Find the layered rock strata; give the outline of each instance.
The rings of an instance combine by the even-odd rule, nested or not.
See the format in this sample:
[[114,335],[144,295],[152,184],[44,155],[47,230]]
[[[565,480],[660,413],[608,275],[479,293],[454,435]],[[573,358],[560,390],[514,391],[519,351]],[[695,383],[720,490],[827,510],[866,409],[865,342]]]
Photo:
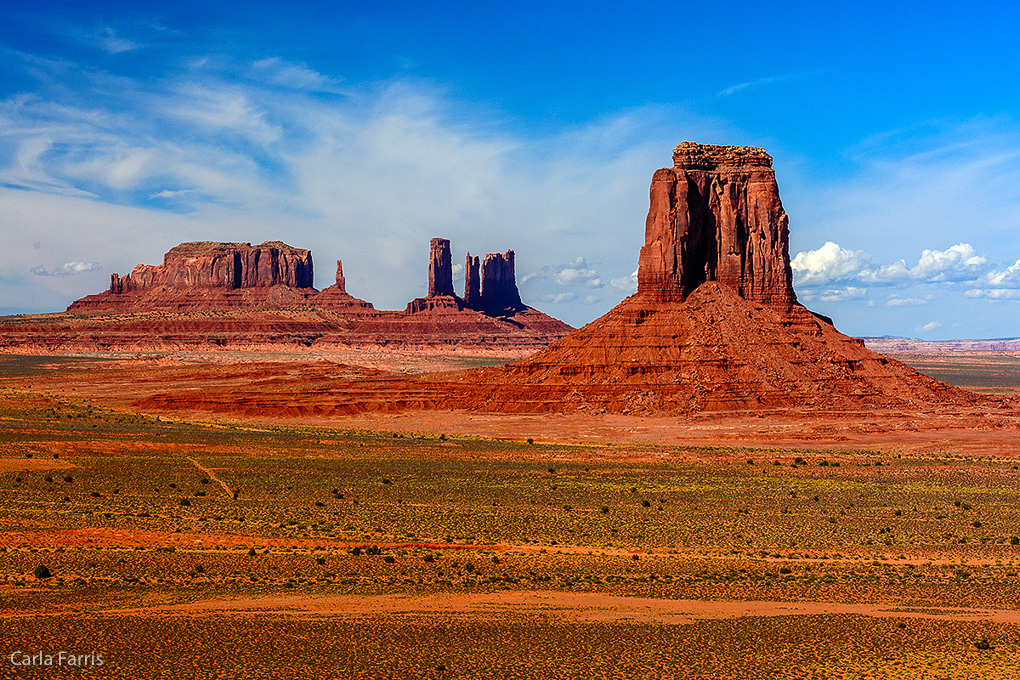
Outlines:
[[280,285],[296,288],[313,288],[313,267],[310,250],[293,248],[279,241],[271,241],[255,246],[245,243],[190,242],[175,246],[165,254],[163,264],[156,266],[140,264],[127,276],[112,275],[109,293],[120,294],[163,286],[182,288],[216,288],[231,289],[270,287]]

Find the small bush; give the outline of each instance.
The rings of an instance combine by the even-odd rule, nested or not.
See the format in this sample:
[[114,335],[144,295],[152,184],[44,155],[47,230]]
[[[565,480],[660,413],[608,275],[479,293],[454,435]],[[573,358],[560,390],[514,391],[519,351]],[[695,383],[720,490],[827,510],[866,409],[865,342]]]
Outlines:
[[364,553],[363,552],[361,548],[356,546],[351,549],[351,554],[354,556],[360,556]]
[[316,558],[316,563],[319,565],[323,565],[327,562],[326,561],[325,557],[320,556]]
[[1010,540],[1010,544],[1013,545],[1020,545],[1020,537],[1016,536],[1011,536]]
[[388,555],[384,556],[383,561],[388,564],[392,564],[395,562],[395,558],[391,555]]
[[63,481],[66,483],[73,483],[73,477],[68,475],[63,478]]
[[529,438],[528,437],[527,442],[529,445],[533,445],[534,444],[534,440],[533,438]]
[[783,575],[791,574],[792,572],[791,568],[786,567],[782,567],[779,571],[780,574],[785,574]]
[[990,642],[987,637],[982,637],[973,643],[975,648],[979,650],[989,650],[993,648]]
[[247,553],[248,556],[252,557],[257,555],[257,551],[252,546]]
[[33,575],[38,579],[47,579],[52,577],[52,574],[46,565],[37,565],[33,571]]
[[179,502],[180,506],[185,507],[191,506],[191,502],[189,499],[185,498],[181,498]]
[[202,484],[209,484],[210,482],[211,481],[207,478],[203,478],[201,481]]
[[609,507],[607,506],[601,506],[600,511],[600,513],[605,515],[609,513]]
[[647,499],[641,501],[641,506],[646,508],[651,506],[650,502]]

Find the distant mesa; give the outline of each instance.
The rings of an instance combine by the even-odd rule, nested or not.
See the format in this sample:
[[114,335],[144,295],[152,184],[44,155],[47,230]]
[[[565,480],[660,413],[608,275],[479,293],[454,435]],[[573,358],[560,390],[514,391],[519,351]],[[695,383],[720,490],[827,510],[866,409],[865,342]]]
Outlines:
[[519,356],[536,351],[569,333],[573,328],[522,303],[515,283],[513,251],[489,255],[469,273],[465,299],[454,293],[449,240],[436,238],[431,242],[427,296],[411,302],[405,311],[376,310],[372,304],[348,294],[342,261],[337,259],[335,283],[318,292],[313,286],[312,252],[272,240],[256,246],[246,243],[189,242],[168,250],[161,265],[137,265],[128,276],[112,275],[109,290],[74,301],[64,315],[45,315],[40,319],[8,320],[0,329],[0,349],[28,348],[39,351],[152,350],[184,348],[291,349],[298,347],[364,346],[401,348],[421,346],[492,351]]
[[[960,406],[988,403],[990,398],[961,390],[921,374],[903,364],[868,350],[862,341],[839,333],[828,319],[812,313],[797,302],[791,278],[788,219],[782,206],[770,156],[760,148],[707,145],[684,142],[675,148],[672,167],[654,172],[638,270],[638,291],[604,315],[527,358],[502,367],[403,379],[384,378],[336,382],[319,400],[301,405],[318,413],[349,414],[368,410],[459,409],[509,413],[601,412],[690,414],[709,411],[826,410]],[[467,256],[465,301],[484,309],[487,280],[501,293],[496,306],[517,304],[511,290],[513,259],[504,255],[491,271],[489,255],[481,264]],[[287,408],[290,389],[274,394],[244,388],[220,395],[202,394],[202,408],[237,412],[251,409],[267,412]],[[424,301],[452,298],[447,278],[448,243],[433,241],[434,283]],[[146,403],[159,408],[188,405],[187,393],[152,398]]]
[[280,285],[295,288],[313,288],[313,267],[310,251],[291,247],[279,241],[267,241],[256,247],[246,243],[189,242],[176,246],[165,254],[163,264],[158,266],[140,264],[126,277],[111,274],[110,293],[120,294],[160,287],[191,288],[203,287],[233,290],[247,288],[260,288]]

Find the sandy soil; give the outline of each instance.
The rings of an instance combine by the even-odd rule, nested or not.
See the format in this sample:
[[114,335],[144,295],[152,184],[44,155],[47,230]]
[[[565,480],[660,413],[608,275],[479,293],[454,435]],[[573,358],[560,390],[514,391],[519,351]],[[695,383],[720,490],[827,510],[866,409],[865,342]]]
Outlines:
[[467,613],[493,616],[506,613],[525,614],[541,613],[563,619],[581,621],[627,621],[683,624],[699,620],[757,616],[792,616],[851,614],[888,618],[920,618],[963,621],[989,621],[1005,623],[1020,623],[1020,610],[947,607],[899,607],[888,604],[854,604],[827,602],[704,601],[663,599],[549,591],[524,591],[520,592],[466,594],[346,596],[277,596],[250,598],[205,600],[191,603],[105,610],[105,613],[162,616],[172,615],[199,616],[214,614],[233,614],[244,615],[261,612],[305,618],[332,617],[360,617],[387,614],[411,614]]

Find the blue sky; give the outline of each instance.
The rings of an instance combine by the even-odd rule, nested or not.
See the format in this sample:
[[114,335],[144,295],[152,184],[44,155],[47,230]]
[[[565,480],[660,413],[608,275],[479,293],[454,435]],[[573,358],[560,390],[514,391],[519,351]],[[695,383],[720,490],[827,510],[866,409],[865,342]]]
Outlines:
[[652,172],[671,163],[671,149],[682,140],[763,146],[772,154],[790,227],[799,299],[851,334],[940,338],[1020,336],[1020,59],[1015,48],[1020,12],[1016,3],[693,3],[480,3],[62,2],[5,0],[0,12],[0,313],[56,311],[140,263],[158,263],[168,248],[187,240],[284,241],[314,250],[319,288],[330,284],[334,260],[342,257],[350,293],[392,309],[425,292],[428,239],[450,237],[456,258],[514,248],[524,301],[577,326],[595,319],[632,291]]

